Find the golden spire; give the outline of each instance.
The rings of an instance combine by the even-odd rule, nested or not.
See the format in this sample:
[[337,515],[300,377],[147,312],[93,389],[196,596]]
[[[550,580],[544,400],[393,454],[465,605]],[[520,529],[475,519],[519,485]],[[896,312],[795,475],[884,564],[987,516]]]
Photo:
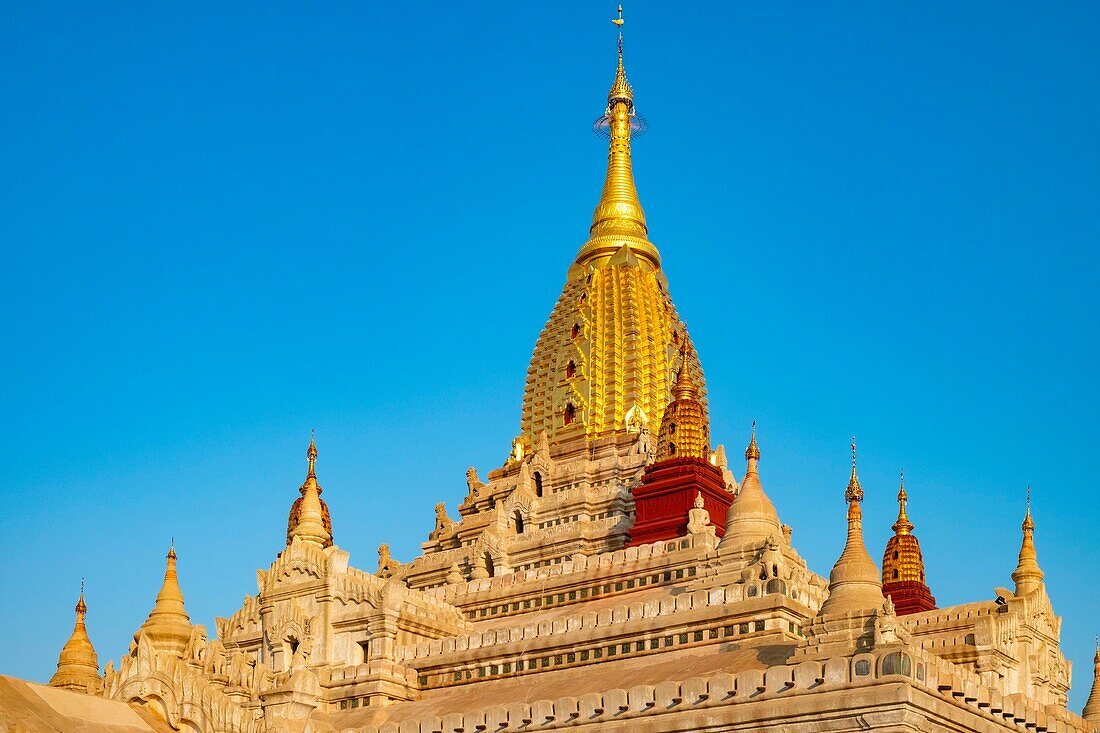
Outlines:
[[1018,557],[1018,565],[1011,576],[1016,586],[1015,595],[1020,596],[1029,594],[1041,585],[1044,575],[1037,561],[1037,555],[1034,543],[1034,534],[1035,524],[1030,513],[1031,499],[1030,485],[1027,489],[1027,505],[1025,517],[1022,523],[1023,537],[1021,548]]
[[847,520],[847,537],[845,546],[830,574],[829,595],[819,611],[819,615],[829,613],[871,610],[881,608],[885,601],[882,591],[880,572],[867,551],[862,534],[862,516],[860,504],[864,497],[856,469],[856,446],[854,436],[852,442],[852,472],[844,495],[848,503]]
[[906,509],[907,501],[907,494],[904,484],[904,471],[902,470],[900,476],[900,485],[897,500],[899,504],[899,511],[897,521],[891,526],[896,535],[906,535],[911,534],[914,526],[907,517]]
[[56,671],[50,681],[50,686],[88,692],[96,692],[100,681],[97,655],[87,633],[85,622],[87,609],[84,598],[84,581],[82,577],[80,596],[75,607],[76,619],[73,631],[60,653]]
[[135,641],[145,634],[156,649],[182,655],[190,638],[192,626],[184,605],[184,599],[179,583],[176,564],[177,560],[173,542],[167,555],[166,569],[162,586],[156,597],[155,605],[146,620],[134,635]]
[[288,529],[287,542],[288,546],[296,535],[306,542],[315,542],[326,548],[332,544],[331,524],[325,521],[327,509],[320,498],[321,489],[315,476],[315,464],[317,453],[315,438],[311,435],[311,441],[307,451],[308,468],[307,477],[300,489],[301,496],[292,507]]
[[[608,104],[604,115],[596,123],[597,131],[608,130],[610,142],[607,172],[599,203],[594,210],[589,240],[578,253],[575,264],[582,266],[593,264],[597,266],[607,263],[613,255],[625,247],[649,267],[656,270],[660,265],[660,256],[655,246],[648,241],[648,230],[644,213],[636,190],[632,169],[630,144],[632,132],[640,127],[640,121],[635,114],[632,88],[627,80],[623,58],[622,34],[620,29],[618,44],[618,63],[615,78],[608,95]],[[621,17],[613,21],[621,29],[623,21]]]
[[719,547],[742,547],[747,546],[758,547],[762,541],[770,539],[779,539],[783,536],[782,527],[776,510],[763,488],[758,475],[758,463],[760,452],[756,442],[755,430],[756,425],[754,420],[749,446],[746,450],[747,469],[739,491],[727,511],[725,531]]
[[1098,635],[1096,645],[1096,652],[1094,656],[1094,678],[1088,699],[1082,711],[1082,717],[1090,723],[1096,724],[1100,724],[1100,637]]

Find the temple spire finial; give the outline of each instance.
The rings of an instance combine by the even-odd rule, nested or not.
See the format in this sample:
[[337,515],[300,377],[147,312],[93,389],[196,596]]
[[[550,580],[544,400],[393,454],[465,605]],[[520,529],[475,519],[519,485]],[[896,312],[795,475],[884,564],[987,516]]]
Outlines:
[[636,190],[632,169],[631,154],[631,137],[644,131],[644,120],[637,116],[634,105],[634,92],[626,76],[623,52],[623,40],[621,30],[624,21],[621,16],[612,20],[619,27],[617,68],[613,83],[608,93],[606,110],[593,127],[597,134],[610,138],[610,145],[606,177],[598,205],[594,210],[589,239],[576,255],[575,266],[580,268],[605,265],[624,248],[631,253],[641,266],[654,270],[660,268],[660,256],[656,248],[649,240],[645,215]]
[[899,511],[897,520],[892,527],[894,532],[899,535],[910,534],[914,527],[907,515],[907,493],[905,489],[904,478],[904,468],[900,473],[900,483],[897,498],[899,506]]
[[618,7],[618,17],[611,21],[619,28],[618,41],[618,63],[615,80],[608,95],[608,102],[607,115],[611,114],[614,101],[621,100],[627,102],[632,112],[633,104],[633,91],[626,78],[623,57],[623,38],[622,29],[624,22],[621,3]]
[[756,463],[760,458],[760,451],[756,439],[756,420],[753,420],[751,429],[750,442],[745,451],[745,457],[749,464],[749,471],[756,471]]
[[308,469],[307,478],[316,478],[315,471],[315,463],[317,455],[317,451],[315,443],[315,428],[311,432],[311,440],[307,450]]
[[850,479],[845,494],[846,501],[850,503],[863,501],[864,495],[857,473],[857,448],[855,435],[851,441],[851,461],[852,465]]
[[673,390],[673,397],[675,400],[690,399],[695,399],[697,396],[697,389],[695,384],[690,375],[689,368],[689,358],[691,351],[687,339],[684,339],[680,350],[681,354],[681,363]]

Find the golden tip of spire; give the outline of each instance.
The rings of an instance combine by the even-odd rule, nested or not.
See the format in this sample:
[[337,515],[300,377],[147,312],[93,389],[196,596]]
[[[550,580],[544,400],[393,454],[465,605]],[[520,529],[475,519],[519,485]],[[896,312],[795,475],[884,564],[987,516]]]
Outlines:
[[745,456],[746,460],[759,460],[760,454],[756,439],[756,423],[755,419],[752,423],[750,442],[745,452]]
[[311,430],[311,438],[310,443],[307,449],[307,459],[308,463],[307,480],[311,478],[315,478],[315,462],[318,454],[315,443],[315,430]]
[[673,396],[675,400],[695,399],[697,394],[697,389],[693,379],[691,378],[689,364],[689,358],[691,351],[685,338],[680,350],[681,356],[681,363],[676,378],[673,390]]
[[611,21],[620,28],[618,39],[618,62],[615,80],[608,94],[608,113],[616,101],[624,101],[631,110],[633,106],[633,90],[626,78],[623,56],[623,36],[621,30],[624,23],[622,16],[622,9],[621,4],[618,9],[619,17]]
[[857,457],[856,440],[853,435],[851,443],[852,468],[849,482],[845,492],[845,498],[848,503],[861,502],[864,498],[864,494],[857,473]]
[[899,508],[898,517],[892,528],[896,535],[911,534],[913,525],[907,516],[906,508],[907,500],[907,493],[904,486],[904,471],[901,470],[900,485],[897,500],[899,504]]

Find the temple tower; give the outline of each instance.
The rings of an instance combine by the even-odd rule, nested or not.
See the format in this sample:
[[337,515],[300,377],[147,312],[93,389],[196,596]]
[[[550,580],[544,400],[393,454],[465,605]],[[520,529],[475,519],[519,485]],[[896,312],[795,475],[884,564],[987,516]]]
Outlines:
[[896,607],[897,616],[936,609],[935,600],[926,582],[923,558],[919,543],[913,532],[914,527],[907,515],[907,495],[902,472],[898,495],[899,511],[897,520],[892,526],[894,534],[887,543],[882,560],[882,594],[891,598]]
[[752,428],[750,442],[745,451],[747,469],[739,491],[730,506],[727,514],[724,535],[720,547],[756,547],[769,538],[779,539],[783,536],[781,524],[774,506],[764,491],[758,475],[758,465],[761,455],[756,438],[756,425],[754,421]]
[[1028,486],[1027,495],[1027,506],[1025,516],[1021,526],[1023,533],[1022,545],[1018,557],[1018,564],[1011,576],[1015,584],[1015,596],[1026,596],[1039,588],[1042,584],[1044,574],[1037,561],[1037,555],[1034,543],[1034,536],[1035,524],[1030,512],[1031,498],[1031,490]]
[[315,472],[315,463],[318,454],[315,443],[315,435],[311,435],[311,440],[307,450],[308,467],[306,480],[299,489],[301,496],[293,503],[289,515],[286,542],[288,546],[296,534],[321,543],[323,547],[331,546],[333,542],[331,515],[328,506],[320,496],[323,491],[317,480]]
[[[594,211],[588,237],[568,271],[566,284],[537,341],[526,377],[521,423],[523,441],[529,451],[544,431],[552,445],[578,438],[592,440],[629,431],[654,430],[660,427],[680,361],[681,346],[691,346],[686,328],[672,304],[657,247],[649,240],[647,223],[634,182],[631,158],[631,140],[645,128],[635,109],[633,89],[626,79],[620,32],[618,65],[604,115],[597,120],[595,130],[609,138],[609,154],[602,194]],[[706,415],[706,392],[701,365],[693,349],[687,349],[688,373],[697,390],[697,400]]]
[[665,409],[659,430],[655,463],[646,467],[640,484],[634,488],[635,521],[630,531],[629,545],[637,545],[684,536],[691,531],[689,516],[693,509],[705,509],[717,537],[723,536],[725,515],[733,498],[727,489],[721,469],[711,462],[709,423],[705,410],[698,397],[698,390],[690,374],[690,348],[685,341],[681,350],[681,362],[673,389],[672,400]]
[[184,605],[184,598],[179,584],[176,566],[177,557],[173,544],[168,552],[164,579],[153,609],[146,620],[134,635],[135,642],[145,635],[156,650],[182,655],[190,639],[192,626]]
[[87,609],[84,597],[84,583],[82,579],[80,596],[75,608],[76,616],[74,628],[70,637],[61,650],[57,665],[57,670],[49,682],[50,686],[83,692],[94,693],[98,691],[101,680],[99,674],[97,654],[86,631],[85,621]]
[[861,505],[864,495],[857,472],[855,439],[852,443],[852,469],[845,495],[848,504],[847,519],[847,537],[845,547],[830,573],[829,596],[821,607],[819,615],[833,613],[862,611],[881,608],[885,604],[880,574],[867,550],[863,539]]

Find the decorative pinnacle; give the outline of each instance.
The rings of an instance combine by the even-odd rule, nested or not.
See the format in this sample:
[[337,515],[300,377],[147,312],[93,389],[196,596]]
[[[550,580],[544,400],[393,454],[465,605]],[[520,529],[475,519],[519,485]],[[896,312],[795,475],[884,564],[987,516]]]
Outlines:
[[864,493],[859,481],[857,473],[857,449],[855,437],[853,435],[851,444],[852,458],[852,468],[849,482],[845,494],[846,501],[850,503],[855,502],[862,502],[864,497]]
[[317,455],[317,450],[315,444],[315,430],[311,430],[311,440],[307,450],[308,468],[307,478],[316,478],[315,473],[315,462]]
[[625,102],[629,109],[633,110],[633,91],[626,77],[623,59],[623,38],[621,29],[625,21],[622,16],[622,6],[618,5],[619,17],[611,21],[620,28],[618,40],[618,65],[615,80],[608,95],[608,115],[615,102],[620,101]]
[[673,390],[673,396],[675,400],[695,399],[697,394],[697,390],[689,372],[689,361],[690,349],[685,338],[684,344],[681,348],[681,363]]
[[899,535],[908,534],[912,533],[913,525],[908,518],[906,513],[907,499],[907,493],[904,486],[904,470],[902,469],[900,475],[900,485],[897,497],[899,505],[899,512],[897,520],[892,527],[895,533]]
[[86,604],[84,599],[85,587],[85,580],[82,576],[81,581],[81,586],[79,598],[75,610],[80,620],[82,620],[86,613]]
[[1031,488],[1028,484],[1026,492],[1026,510],[1025,517],[1022,524],[1022,529],[1026,531],[1033,531],[1035,526],[1034,522],[1032,518],[1030,509],[1031,507]]
[[756,422],[755,419],[752,423],[750,443],[746,449],[745,454],[746,460],[751,461],[759,460],[760,454],[756,439]]

